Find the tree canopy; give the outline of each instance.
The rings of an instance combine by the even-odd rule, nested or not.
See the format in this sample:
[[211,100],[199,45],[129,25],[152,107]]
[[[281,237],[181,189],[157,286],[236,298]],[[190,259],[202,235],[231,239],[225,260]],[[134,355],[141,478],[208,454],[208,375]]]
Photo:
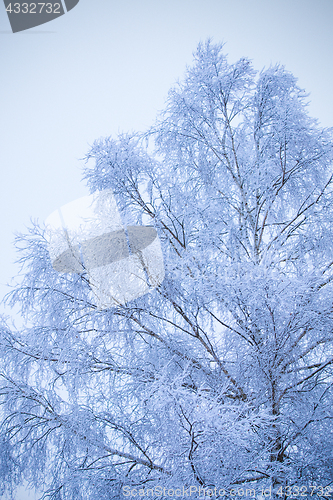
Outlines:
[[112,189],[124,224],[154,225],[161,241],[165,271],[164,281],[148,294],[117,307],[100,310],[92,299],[86,273],[62,274],[52,268],[44,227],[33,226],[28,234],[18,238],[22,267],[22,281],[7,299],[20,307],[25,323],[21,329],[10,328],[4,319],[1,328],[1,412],[0,473],[3,491],[9,492],[24,479],[45,491],[45,499],[105,500],[135,497],[134,491],[157,499],[161,488],[224,488],[227,493],[232,487],[270,488],[316,484],[326,487],[332,483],[332,396],[333,200],[332,196],[333,156],[332,129],[323,129],[307,113],[306,93],[298,87],[295,77],[279,65],[256,73],[246,58],[229,65],[221,44],[200,43],[183,80],[170,90],[164,110],[147,132],[97,140],[88,152],[84,178],[92,192]]

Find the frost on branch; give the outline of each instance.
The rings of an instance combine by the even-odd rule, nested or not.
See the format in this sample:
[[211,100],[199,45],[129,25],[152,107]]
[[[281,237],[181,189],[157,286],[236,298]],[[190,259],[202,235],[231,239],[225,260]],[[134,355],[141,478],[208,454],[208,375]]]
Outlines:
[[[304,93],[297,85],[296,79],[280,65],[256,74],[246,58],[230,65],[219,46],[208,43],[198,46],[193,66],[187,70],[185,78],[170,91],[164,111],[147,133],[100,139],[91,147],[84,175],[93,196],[112,190],[121,222],[102,208],[108,232],[139,226],[152,227],[160,242],[165,274],[151,291],[99,307],[96,298],[104,279],[109,288],[115,275],[100,275],[94,284],[75,243],[70,246],[77,268],[61,273],[62,257],[49,251],[50,238],[43,228],[35,227],[19,240],[24,278],[7,299],[21,308],[26,324],[20,331],[2,326],[1,349],[2,446],[8,459],[0,461],[3,484],[9,487],[24,479],[43,488],[54,499],[121,499],[123,488],[202,486],[228,488],[247,485],[257,489],[297,484],[329,484],[332,480],[332,267],[333,263],[332,130],[323,130],[307,113]],[[89,236],[79,244],[104,235],[104,231]]]

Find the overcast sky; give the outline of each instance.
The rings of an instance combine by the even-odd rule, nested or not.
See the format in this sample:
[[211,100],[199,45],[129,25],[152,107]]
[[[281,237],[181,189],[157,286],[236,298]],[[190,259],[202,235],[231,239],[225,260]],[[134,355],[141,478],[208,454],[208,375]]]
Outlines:
[[57,207],[87,193],[85,185],[81,181],[81,160],[94,140],[102,136],[114,135],[120,131],[143,130],[152,124],[158,110],[162,109],[169,88],[184,72],[199,41],[211,36],[215,42],[223,41],[231,63],[243,56],[250,57],[257,69],[279,62],[299,78],[299,84],[311,93],[311,112],[325,127],[333,124],[332,69],[333,29],[333,0],[119,0],[81,0],[74,9],[58,19],[28,31],[12,34],[4,6],[0,4],[0,62],[1,66],[0,95],[1,241],[0,296],[6,292],[4,285],[18,271],[13,262],[17,257],[13,247],[14,232],[25,230],[32,218],[42,222]]
[[[162,109],[169,88],[178,78],[182,78],[186,65],[191,64],[193,52],[199,42],[211,36],[216,43],[223,41],[231,63],[243,56],[250,57],[256,69],[282,62],[299,80],[299,85],[310,93],[310,112],[325,126],[333,126],[332,68],[333,30],[333,0],[118,0],[80,0],[79,4],[67,14],[45,25],[12,35],[2,0],[0,4],[0,102],[1,236],[0,296],[6,292],[5,284],[18,272],[13,262],[17,257],[12,244],[15,232],[24,231],[31,218],[43,221],[56,208],[88,193],[81,179],[82,159],[94,140],[102,136],[114,135],[121,131],[143,130],[152,124],[158,110]],[[17,498],[30,499],[26,493]]]

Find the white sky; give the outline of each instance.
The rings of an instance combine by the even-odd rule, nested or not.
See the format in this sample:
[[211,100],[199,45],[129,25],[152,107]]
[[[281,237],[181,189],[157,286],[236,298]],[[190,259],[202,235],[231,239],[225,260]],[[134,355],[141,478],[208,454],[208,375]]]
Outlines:
[[0,4],[0,161],[1,183],[0,212],[2,231],[0,251],[0,297],[7,291],[3,285],[18,271],[13,262],[17,257],[12,244],[15,232],[24,230],[31,218],[42,221],[56,208],[88,193],[81,179],[81,159],[95,139],[128,130],[143,130],[153,122],[157,111],[163,107],[168,89],[184,72],[186,64],[191,64],[193,52],[198,42],[210,36],[216,41],[224,41],[231,62],[243,56],[251,58],[257,70],[280,61],[299,78],[299,84],[311,93],[311,114],[319,119],[324,126],[333,126],[332,68],[333,42],[333,0],[118,0],[81,0],[74,9],[57,20],[25,32],[12,34],[4,6]]
[[[42,221],[58,207],[88,193],[81,179],[82,158],[94,140],[102,136],[114,135],[120,131],[143,130],[152,124],[158,110],[163,108],[168,89],[178,78],[182,78],[186,64],[191,64],[193,52],[199,41],[211,36],[215,42],[225,41],[231,63],[244,55],[252,59],[256,69],[280,62],[299,79],[299,84],[310,93],[310,112],[325,126],[333,126],[332,78],[333,74],[333,0],[117,0],[81,0],[73,10],[56,20],[28,31],[12,34],[4,6],[0,0],[0,205],[1,236],[0,255],[0,299],[8,289],[4,286],[19,269],[13,263],[17,257],[12,244],[15,232],[24,231],[31,218]],[[27,493],[20,498],[29,499]]]

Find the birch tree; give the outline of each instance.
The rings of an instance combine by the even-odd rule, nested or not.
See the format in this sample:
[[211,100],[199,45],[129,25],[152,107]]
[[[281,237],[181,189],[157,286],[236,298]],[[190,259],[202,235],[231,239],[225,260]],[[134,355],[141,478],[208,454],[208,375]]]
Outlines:
[[112,189],[125,224],[153,225],[161,239],[166,277],[156,290],[126,304],[100,311],[91,299],[87,275],[59,273],[52,268],[44,228],[37,225],[18,240],[22,266],[22,281],[9,297],[10,304],[20,306],[25,326],[16,330],[3,320],[1,338],[1,390],[2,412],[0,468],[3,490],[9,492],[24,479],[44,490],[46,499],[117,499],[142,495],[158,498],[178,488],[191,488],[192,499],[200,494],[233,488],[270,488],[282,499],[290,487],[316,485],[328,488],[332,481],[332,325],[333,208],[332,189],[332,129],[323,129],[308,115],[306,97],[293,75],[278,65],[256,73],[247,58],[230,65],[220,45],[200,44],[182,82],[170,89],[165,108],[152,128],[145,133],[96,140],[88,154],[84,178],[92,192]]

